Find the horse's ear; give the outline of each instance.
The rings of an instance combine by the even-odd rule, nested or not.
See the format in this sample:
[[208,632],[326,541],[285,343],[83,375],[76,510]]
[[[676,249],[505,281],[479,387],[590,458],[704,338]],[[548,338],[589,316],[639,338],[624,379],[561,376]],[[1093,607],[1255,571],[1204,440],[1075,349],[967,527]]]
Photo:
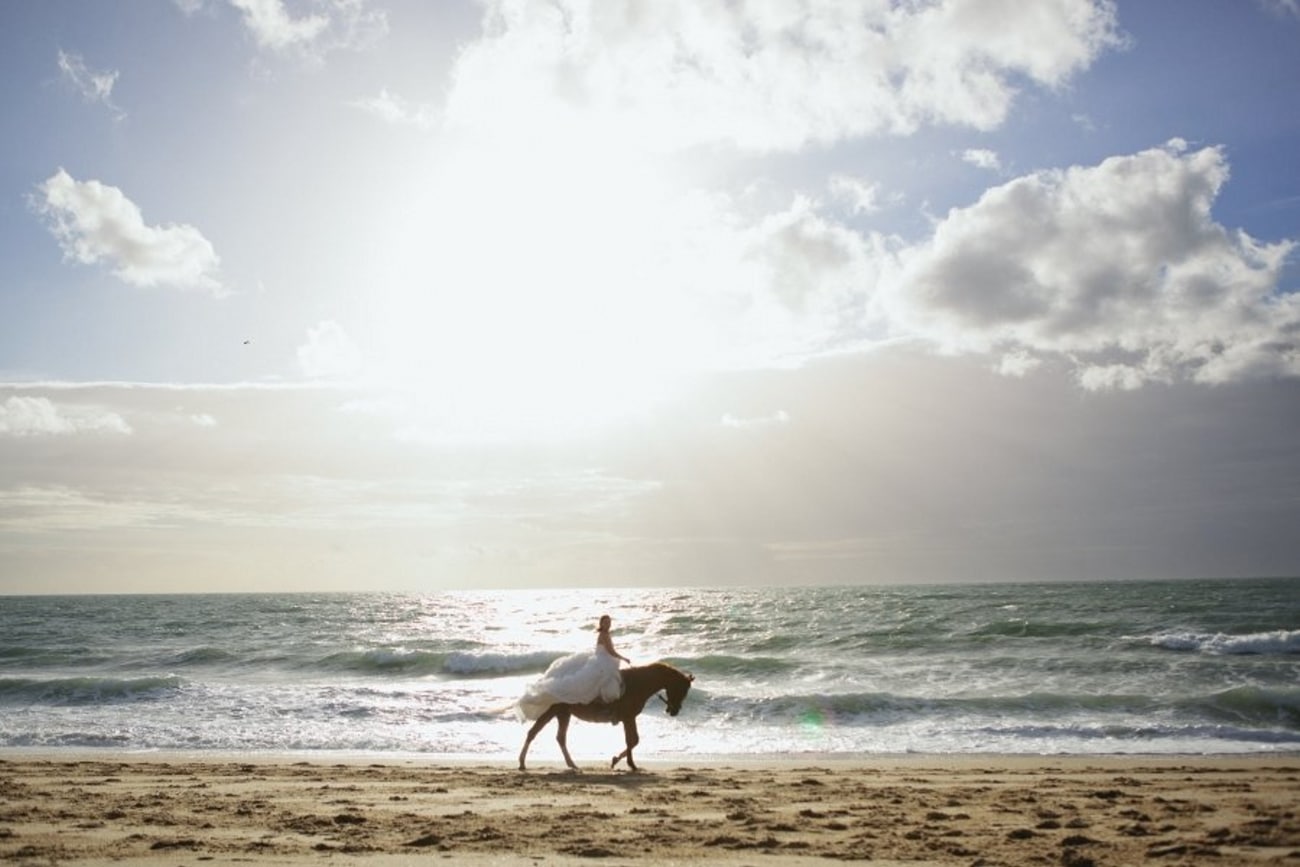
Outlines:
[[687,673],[687,677],[688,681],[692,682],[695,680],[695,676],[691,673]]

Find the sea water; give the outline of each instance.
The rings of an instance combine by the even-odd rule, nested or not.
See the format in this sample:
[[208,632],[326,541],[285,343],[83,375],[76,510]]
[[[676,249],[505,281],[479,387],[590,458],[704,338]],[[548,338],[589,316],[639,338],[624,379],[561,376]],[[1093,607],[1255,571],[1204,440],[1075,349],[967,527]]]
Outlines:
[[[653,699],[641,719],[640,757],[839,755],[934,753],[1120,754],[1257,753],[1300,750],[1300,579],[1210,581],[807,588],[681,589],[251,595],[65,596],[0,597],[0,747],[79,750],[387,754],[508,759],[518,753],[526,727],[511,712],[512,701],[557,657],[593,646],[598,615],[612,614],[617,648],[637,665],[663,659],[695,675],[682,715],[670,719]],[[622,746],[618,727],[575,723],[568,740],[578,761],[611,755]],[[534,745],[534,762],[558,758],[554,741],[547,734]]]

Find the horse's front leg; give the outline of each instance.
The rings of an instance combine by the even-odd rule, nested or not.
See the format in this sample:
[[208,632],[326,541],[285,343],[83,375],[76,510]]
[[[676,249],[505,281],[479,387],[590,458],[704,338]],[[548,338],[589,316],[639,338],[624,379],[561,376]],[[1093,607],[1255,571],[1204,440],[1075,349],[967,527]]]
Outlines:
[[558,724],[557,740],[567,766],[573,770],[578,770],[578,767],[571,757],[567,748],[567,733],[571,718],[571,714],[567,707],[557,706],[556,713]]
[[614,757],[611,762],[611,768],[616,767],[621,759],[625,758],[630,769],[634,771],[638,770],[633,758],[633,749],[639,742],[639,734],[637,728],[635,715],[624,719],[626,749]]
[[519,756],[519,770],[526,770],[525,761],[527,753],[532,742],[540,732],[558,713],[558,706],[552,706],[542,713],[528,732]]

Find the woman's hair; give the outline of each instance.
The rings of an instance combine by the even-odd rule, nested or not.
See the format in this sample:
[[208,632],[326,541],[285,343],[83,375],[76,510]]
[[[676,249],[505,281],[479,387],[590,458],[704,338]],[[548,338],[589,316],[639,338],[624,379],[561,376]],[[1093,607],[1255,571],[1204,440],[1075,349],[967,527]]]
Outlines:
[[599,622],[599,628],[603,630],[604,629],[608,628],[611,622],[610,616],[606,614],[601,616]]

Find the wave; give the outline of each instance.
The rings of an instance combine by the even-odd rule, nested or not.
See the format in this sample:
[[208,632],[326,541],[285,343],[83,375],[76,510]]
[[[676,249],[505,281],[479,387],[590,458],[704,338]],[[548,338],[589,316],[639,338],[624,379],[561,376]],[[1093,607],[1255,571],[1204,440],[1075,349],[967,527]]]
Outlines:
[[543,651],[524,653],[484,652],[483,653],[457,652],[448,655],[443,665],[444,670],[448,673],[465,676],[485,676],[508,675],[539,672],[544,671],[560,654]]
[[181,689],[186,683],[183,679],[173,675],[130,678],[94,677],[88,676],[52,679],[0,678],[0,704],[21,705],[96,705],[129,702],[161,700]]
[[1236,723],[1261,723],[1277,725],[1300,731],[1300,689],[1271,689],[1249,686],[1228,689],[1208,696],[1192,699],[1186,705],[1194,712],[1203,712],[1208,716]]
[[1235,635],[1220,633],[1207,633],[1191,631],[1171,631],[1158,633],[1146,639],[1149,644],[1167,650],[1186,652],[1197,652],[1218,655],[1261,655],[1300,654],[1300,630],[1275,630]]
[[1024,695],[953,698],[925,697],[874,692],[796,695],[756,699],[737,699],[735,704],[757,717],[783,722],[811,714],[846,719],[865,717],[875,721],[922,716],[949,718],[961,715],[1027,714],[1053,716],[1076,712],[1150,711],[1156,704],[1154,699],[1133,695],[1076,695],[1033,693]]
[[442,670],[445,654],[419,650],[389,649],[385,648],[344,651],[334,653],[310,663],[310,667],[332,672],[379,675],[400,674],[404,675],[437,674]]
[[142,652],[126,648],[111,656],[81,647],[64,647],[46,648],[17,645],[0,645],[0,666],[8,665],[26,670],[47,669],[84,670],[97,667],[116,668],[137,666],[166,669],[217,667],[240,664],[243,660],[240,656],[219,647],[206,645],[185,649],[167,649],[151,652]]
[[767,656],[738,656],[722,654],[714,654],[691,657],[676,657],[669,661],[678,667],[696,674],[715,674],[745,676],[751,676],[788,673],[801,667],[799,663],[793,660]]
[[48,647],[17,645],[0,645],[0,666],[12,665],[27,668],[52,668],[70,665],[86,666],[103,664],[109,662],[109,658],[86,647]]
[[759,698],[711,696],[709,702],[714,712],[729,720],[747,720],[761,724],[800,724],[877,725],[931,718],[937,722],[980,719],[1001,719],[1045,722],[1054,726],[1074,720],[1113,720],[1115,725],[1143,727],[1133,718],[1197,724],[1231,723],[1242,727],[1280,729],[1300,733],[1300,690],[1240,687],[1209,694],[1178,698],[1162,698],[1133,694],[1086,694],[1032,693],[1017,695],[960,697],[919,697],[877,692],[793,695]]
[[455,651],[449,652],[384,648],[347,651],[332,654],[316,662],[314,666],[330,671],[367,675],[439,676],[448,675],[459,677],[488,677],[540,672],[562,654],[544,651],[520,653]]
[[1075,637],[1103,633],[1109,628],[1106,624],[1087,622],[1051,622],[1014,618],[992,622],[969,631],[968,635],[973,638],[1038,638]]
[[1036,743],[1042,745],[1096,741],[1106,743],[1108,752],[1119,743],[1126,742],[1142,745],[1136,748],[1146,751],[1148,744],[1159,742],[1184,745],[1177,752],[1197,752],[1207,743],[1244,744],[1259,744],[1283,747],[1300,742],[1300,733],[1265,729],[1199,724],[1161,724],[1139,725],[1110,724],[1100,725],[1026,725],[1010,724],[980,727],[969,730],[967,734],[979,734],[1022,744]]
[[204,646],[178,652],[164,661],[164,665],[170,668],[218,666],[238,661],[238,657],[234,654],[216,647]]
[[34,658],[40,658],[54,655],[55,651],[41,647],[30,647],[22,645],[0,645],[0,661],[7,660],[21,660],[25,661]]

